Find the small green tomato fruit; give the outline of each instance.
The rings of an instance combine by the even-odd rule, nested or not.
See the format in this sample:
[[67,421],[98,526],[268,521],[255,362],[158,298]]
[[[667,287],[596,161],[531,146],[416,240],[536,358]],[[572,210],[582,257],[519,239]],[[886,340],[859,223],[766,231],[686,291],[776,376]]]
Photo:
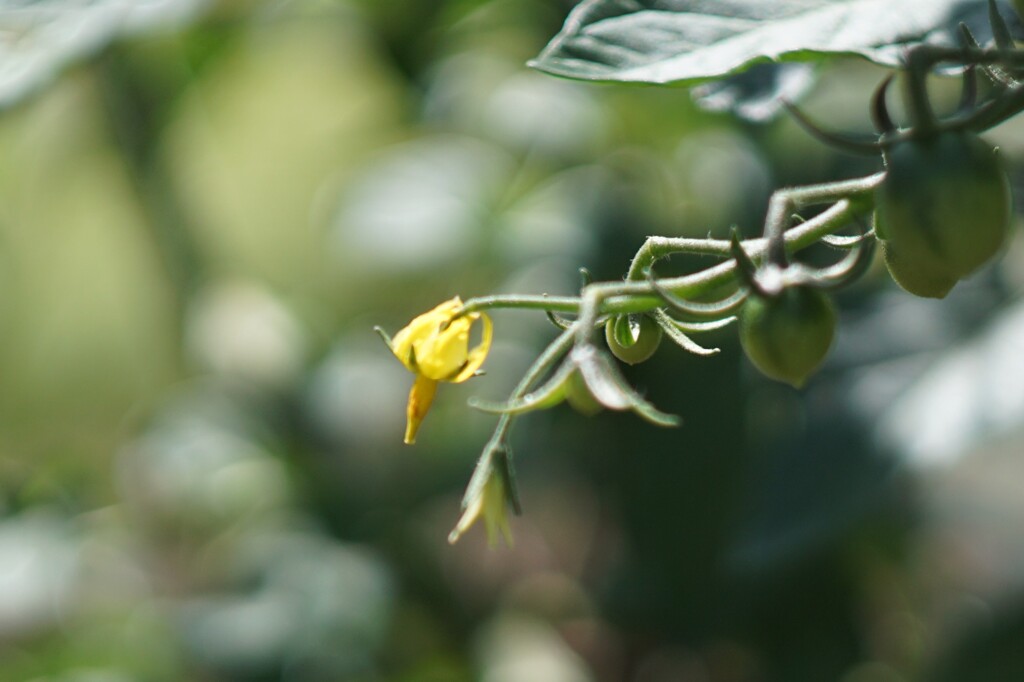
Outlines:
[[661,328],[655,320],[646,314],[635,314],[611,317],[605,325],[605,333],[607,344],[615,357],[621,361],[631,365],[637,364],[645,361],[651,357],[657,349],[661,341],[663,333]]
[[745,303],[740,313],[739,330],[741,344],[748,358],[766,376],[800,388],[824,360],[833,340],[836,323],[836,314],[828,296],[819,289],[806,286],[792,286],[784,289],[776,295],[763,297],[753,296]]
[[900,242],[895,243],[891,240],[880,240],[883,257],[890,275],[902,289],[916,296],[939,299],[944,298],[959,280],[951,275],[947,269],[936,263],[927,255],[921,256],[919,251],[902,247]]
[[908,292],[922,297],[943,298],[956,283],[988,262],[999,252],[1009,233],[1012,211],[1009,183],[996,149],[969,131],[956,131],[898,143],[886,153],[887,175],[876,191],[875,227],[881,243],[886,264],[894,280]]
[[605,408],[594,398],[579,372],[575,371],[570,375],[566,389],[566,399],[570,406],[578,412],[586,416],[592,416],[600,412]]

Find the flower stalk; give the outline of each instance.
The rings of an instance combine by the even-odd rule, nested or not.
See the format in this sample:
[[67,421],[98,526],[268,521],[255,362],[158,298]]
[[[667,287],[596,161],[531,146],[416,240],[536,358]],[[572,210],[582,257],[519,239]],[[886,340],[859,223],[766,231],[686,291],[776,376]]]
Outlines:
[[[408,403],[405,442],[412,443],[440,382],[462,383],[477,373],[490,348],[492,327],[486,311],[497,309],[543,310],[560,332],[545,348],[502,404],[470,403],[499,415],[492,435],[483,448],[463,498],[463,512],[448,540],[454,543],[482,518],[490,544],[513,542],[507,510],[520,511],[509,439],[513,419],[519,414],[569,401],[582,386],[596,408],[631,410],[656,423],[671,426],[677,419],[656,409],[627,384],[611,357],[595,345],[593,332],[607,320],[622,316],[646,314],[683,349],[703,356],[715,352],[691,341],[686,333],[718,328],[730,323],[747,298],[765,294],[764,283],[750,272],[784,272],[770,293],[775,296],[797,286],[825,289],[844,286],[863,274],[871,260],[877,235],[863,223],[874,212],[876,191],[886,179],[885,171],[861,178],[779,190],[770,199],[761,238],[738,240],[649,237],[637,251],[622,282],[592,282],[586,276],[577,296],[501,295],[473,297],[464,302],[457,297],[414,319],[391,340],[381,332],[393,353],[415,376]],[[919,45],[908,51],[903,77],[904,96],[913,126],[907,129],[896,128],[885,107],[885,96],[891,77],[876,90],[873,107],[879,138],[858,146],[884,151],[922,134],[934,135],[951,130],[985,131],[1024,110],[1024,51],[1016,49],[993,3],[995,46],[980,46],[967,30],[962,47]],[[926,78],[942,63],[952,63],[1000,77],[994,94],[978,105],[971,72],[965,75],[965,95],[956,114],[939,119],[927,98]],[[692,274],[660,278],[653,273],[657,262],[677,253],[719,257],[718,263]],[[819,242],[850,252],[831,267],[816,269],[789,260],[794,254]],[[794,214],[817,205],[826,208],[802,222]],[[479,323],[483,340],[470,349],[469,331]],[[838,234],[854,223],[862,225],[855,236]],[[794,109],[794,115],[814,132],[820,132]],[[824,139],[843,142],[839,136],[824,135]],[[723,289],[734,292],[723,299]]]

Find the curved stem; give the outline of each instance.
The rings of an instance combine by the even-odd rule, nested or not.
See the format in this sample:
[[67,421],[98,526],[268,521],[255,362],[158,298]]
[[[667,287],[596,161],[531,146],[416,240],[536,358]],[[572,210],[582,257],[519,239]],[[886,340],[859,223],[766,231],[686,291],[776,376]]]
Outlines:
[[[492,308],[536,309],[551,312],[577,313],[577,319],[545,348],[511,392],[509,402],[520,400],[554,365],[572,346],[587,344],[600,315],[647,312],[666,306],[661,294],[667,292],[679,298],[696,298],[707,295],[735,278],[736,261],[731,259],[693,274],[659,280],[647,279],[585,285],[579,297],[522,296],[512,295],[477,297],[466,301],[461,312],[466,313]],[[816,186],[784,189],[774,193],[766,229],[782,230],[780,242],[789,250],[797,251],[838,230],[873,207],[872,192],[885,176],[882,172],[868,177]],[[680,252],[729,256],[730,241],[716,240],[649,238],[633,259],[629,274],[644,276],[651,264],[660,257]],[[506,456],[511,464],[508,439],[514,415],[505,412],[499,418],[492,436],[485,445],[466,490],[463,502],[471,501],[490,474],[496,457]],[[832,206],[816,216],[788,230],[783,227],[789,211],[801,207],[834,201]],[[769,246],[769,238],[761,238],[744,241],[744,249],[754,260],[765,260]],[[518,511],[519,503],[514,498],[513,507]]]
[[[649,281],[632,281],[597,283],[585,287],[580,297],[563,297],[516,295],[499,295],[471,298],[463,306],[462,313],[498,308],[531,309],[580,314],[574,331],[581,342],[588,338],[598,315],[647,312],[664,305]],[[836,203],[816,216],[783,232],[783,240],[790,253],[804,249],[844,226],[873,207],[872,193],[885,176],[883,172],[862,178],[807,187],[789,188],[777,191],[773,198],[775,206],[789,209],[770,211],[769,220],[780,226],[789,210],[830,202]],[[690,275],[658,280],[658,286],[678,297],[693,298],[709,295],[718,287],[731,281],[734,277],[735,261],[729,260]],[[677,246],[688,252],[700,240],[662,241],[648,240],[634,259],[634,264],[641,273],[644,268],[636,263],[670,255]],[[764,237],[743,241],[744,249],[756,262],[764,259],[768,241]],[[705,253],[718,253],[719,241],[728,249],[728,242],[710,239],[711,245]]]
[[[911,105],[915,119],[920,112],[916,111],[916,102],[926,95],[924,82],[928,72],[938,64],[949,62],[966,65],[987,66],[1024,67],[1024,49],[980,48],[976,44],[959,47],[950,47],[931,45],[918,45],[908,52],[908,84]],[[941,128],[969,126],[972,130],[981,131],[994,127],[1024,110],[1024,85],[1007,85],[996,99],[988,102],[968,117],[957,117],[939,124]]]
[[515,295],[499,294],[472,298],[465,301],[460,313],[464,314],[489,309],[530,309],[566,313],[578,313],[580,308],[580,298],[576,296],[569,296],[555,297],[544,295]]
[[906,99],[913,130],[918,134],[928,134],[938,129],[938,121],[931,106],[927,91],[927,78],[933,65],[928,54],[919,50],[912,50],[907,53],[904,83]]
[[[843,227],[864,211],[864,204],[843,199],[829,209],[785,233],[785,241],[791,251],[797,251],[817,242],[821,237]],[[691,275],[659,280],[658,284],[676,296],[684,298],[699,298],[732,281],[735,276],[735,261],[728,261]],[[654,294],[649,284],[645,283],[627,283],[608,287],[599,309],[600,313],[613,314],[647,312],[665,304]],[[767,250],[767,239],[745,240],[744,247],[749,255],[757,262],[763,261]]]
[[687,253],[688,254],[730,257],[729,241],[712,239],[676,238],[654,236],[648,238],[635,255],[630,266],[626,279],[631,281],[642,280],[646,278],[646,273],[656,260],[675,254]]
[[994,100],[988,103],[988,106],[980,108],[972,115],[966,119],[966,123],[970,125],[972,129],[985,130],[992,128],[1006,121],[1024,110],[1024,86],[1017,86],[1012,88],[1005,90],[998,100]]
[[[463,504],[471,500],[477,489],[485,482],[493,463],[493,458],[502,454],[506,455],[511,465],[512,457],[506,444],[515,414],[503,413],[499,418],[491,437],[485,445],[482,453],[478,460],[464,495]],[[567,352],[574,342],[574,332],[571,328],[558,335],[533,363],[512,391],[509,402],[521,399],[537,381],[541,379],[553,366],[557,360]],[[519,500],[513,499],[513,508],[519,513]],[[509,470],[510,477],[514,470],[510,465]],[[512,490],[516,489],[513,480]]]
[[[573,344],[573,330],[569,329],[558,335],[537,358],[514,388],[510,395],[510,400],[516,400],[522,398],[538,380],[542,378],[553,366],[558,359],[567,352]],[[498,442],[504,440],[511,426],[512,415],[504,414],[500,419],[491,442]]]

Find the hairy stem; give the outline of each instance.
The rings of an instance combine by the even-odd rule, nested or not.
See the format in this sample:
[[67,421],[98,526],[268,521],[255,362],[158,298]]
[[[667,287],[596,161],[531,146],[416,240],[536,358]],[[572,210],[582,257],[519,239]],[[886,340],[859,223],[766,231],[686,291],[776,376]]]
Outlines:
[[[983,48],[975,46],[949,47],[930,45],[918,45],[910,51],[907,58],[907,85],[910,105],[915,123],[920,115],[931,116],[930,112],[919,111],[921,103],[926,101],[927,95],[925,81],[928,73],[936,66],[943,63],[950,63],[979,66],[994,65],[1010,67],[1024,67],[1024,49]],[[997,97],[979,108],[972,114],[965,117],[957,117],[939,124],[940,128],[967,126],[976,131],[983,131],[1000,124],[1024,110],[1024,86],[1018,85],[1004,88]]]
[[[647,240],[634,257],[626,281],[587,284],[578,297],[565,297],[504,295],[480,297],[466,300],[462,313],[499,308],[536,309],[551,312],[578,313],[577,319],[551,342],[530,367],[511,393],[509,402],[521,400],[572,346],[588,344],[600,315],[648,312],[667,305],[660,291],[685,299],[704,296],[735,280],[736,262],[732,258],[693,274],[659,280],[646,280],[647,269],[659,258],[682,252],[730,257],[730,243],[723,240],[678,239],[653,237]],[[794,252],[807,247],[838,230],[873,207],[873,191],[885,176],[881,173],[855,180],[779,190],[772,196],[764,233],[778,237],[746,240],[743,247],[754,260],[763,261],[773,240]],[[491,437],[483,448],[463,498],[463,505],[471,503],[491,474],[497,456],[507,456],[511,462],[508,440],[514,414],[505,413],[500,416]],[[834,203],[828,209],[795,227],[785,229],[792,210],[824,203]],[[513,507],[518,510],[518,501],[513,499]]]
[[645,279],[647,271],[657,260],[671,255],[684,253],[698,255],[706,255],[730,257],[729,240],[682,238],[675,238],[654,236],[648,238],[635,255],[630,266],[626,279],[632,281]]
[[[834,201],[833,206],[803,223],[784,231],[783,240],[788,250],[794,252],[804,249],[845,226],[852,220],[870,211],[873,206],[872,192],[885,176],[882,172],[864,178],[812,186],[782,189],[773,195],[765,231],[783,230],[786,217],[792,210]],[[581,314],[575,333],[581,341],[590,334],[598,315],[647,312],[665,304],[649,282],[631,278],[624,282],[596,283],[586,286],[579,297],[563,297],[516,295],[498,295],[473,298],[466,301],[462,313],[499,308],[531,309]],[[657,280],[658,287],[680,298],[698,298],[712,293],[715,289],[732,281],[736,264],[731,259],[693,274]],[[728,241],[706,239],[707,247],[697,251],[696,240],[648,239],[638,252],[630,269],[631,274],[641,274],[658,258],[680,252],[728,255]],[[743,241],[744,249],[757,261],[764,259],[768,241],[765,237]]]
[[[478,460],[463,499],[463,506],[472,501],[478,488],[485,483],[495,456],[502,452],[511,460],[512,458],[507,446],[508,437],[515,415],[503,413],[499,418],[492,435],[484,447],[482,454]],[[569,349],[574,343],[574,332],[571,328],[557,336],[536,359],[510,394],[510,402],[523,398],[535,383],[540,380]],[[514,507],[518,510],[518,500],[514,500]]]

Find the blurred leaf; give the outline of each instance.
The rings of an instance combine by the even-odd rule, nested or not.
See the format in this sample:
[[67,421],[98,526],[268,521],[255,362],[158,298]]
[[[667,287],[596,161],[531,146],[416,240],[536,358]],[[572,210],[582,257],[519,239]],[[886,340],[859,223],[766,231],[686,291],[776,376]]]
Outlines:
[[976,451],[986,442],[1013,432],[1024,420],[1024,388],[1019,380],[1024,364],[1020,351],[1024,338],[1024,305],[1018,303],[1006,309],[968,343],[962,343],[933,358],[927,370],[906,386],[901,394],[892,399],[875,424],[877,438],[903,453],[909,463],[917,467],[944,466]]
[[392,148],[367,165],[346,190],[335,220],[333,237],[340,262],[349,270],[389,274],[396,269],[427,271],[462,261],[477,250],[479,226],[487,223],[501,193],[509,183],[513,167],[511,158],[500,148],[469,137],[446,135],[424,137]]
[[185,650],[204,666],[246,679],[282,679],[279,669],[289,669],[288,679],[319,680],[370,679],[375,654],[385,641],[395,598],[393,578],[387,566],[377,556],[353,545],[341,544],[314,531],[269,528],[246,536],[234,558],[239,582],[232,590],[208,594],[179,603],[178,621]]
[[[787,564],[822,548],[885,507],[899,495],[901,481],[897,460],[865,443],[857,423],[843,414],[821,394],[828,390],[823,387],[818,395],[807,398],[810,404],[817,398],[818,405],[807,417],[807,427],[767,445],[761,444],[761,455],[752,475],[741,526],[731,557],[733,568],[741,572],[755,573],[767,567]],[[781,390],[762,397],[775,402],[774,410],[786,401]],[[761,403],[757,409],[766,412],[773,408]],[[797,412],[802,406],[795,402],[788,408]]]
[[41,467],[40,453],[47,452],[46,462],[81,469],[85,477],[107,485],[91,471],[104,468],[131,408],[150,399],[177,373],[172,348],[173,331],[167,290],[156,253],[145,231],[146,222],[123,160],[110,150],[93,92],[70,79],[24,106],[1,117],[0,134],[4,152],[0,166],[0,235],[7,267],[0,269],[4,325],[0,361],[5,390],[0,399],[0,427],[7,439],[5,456]]
[[1024,679],[1024,649],[1020,646],[1024,633],[1024,611],[1018,602],[1013,610],[999,615],[986,627],[979,628],[939,659],[938,664],[933,666],[933,674],[924,678],[930,682],[987,682],[991,680],[1011,680]]
[[79,569],[80,548],[69,523],[45,510],[5,520],[0,525],[0,592],[5,595],[0,605],[0,639],[7,641],[17,637],[41,632],[58,622],[63,612],[67,609],[74,593],[76,575]]
[[498,227],[495,231],[495,243],[502,256],[512,262],[534,263],[538,258],[562,256],[575,264],[597,249],[596,226],[600,225],[601,217],[609,212],[609,197],[614,195],[614,178],[605,170],[598,166],[578,166],[555,173],[542,181],[511,203],[497,218]]
[[0,6],[0,107],[9,105],[54,78],[62,68],[101,49],[109,42],[123,34],[170,24],[180,25],[192,17],[206,4],[206,0],[150,0],[146,2],[125,2],[121,0],[11,0]]
[[500,613],[482,629],[477,647],[482,666],[488,672],[483,678],[487,680],[513,680],[542,679],[551,682],[587,682],[594,679],[584,662],[578,657],[554,628],[538,620],[522,616]]
[[291,16],[287,22],[260,27],[224,53],[185,94],[162,142],[167,161],[185,210],[197,224],[195,238],[213,270],[270,282],[293,293],[315,291],[333,276],[344,280],[347,273],[330,267],[322,249],[329,200],[371,150],[394,135],[402,93],[392,74],[383,68],[358,22],[342,12],[333,14],[327,9],[304,16]]
[[747,0],[713,4],[700,0],[586,0],[573,11],[562,30],[530,65],[554,75],[587,80],[651,83],[691,84],[739,73],[761,62],[818,61],[836,55],[857,55],[884,66],[897,66],[906,47],[917,42],[956,44],[959,21],[980,32],[979,41],[991,35],[987,19],[987,4],[979,0],[905,0],[896,12],[887,0],[782,0],[775,2]]
[[756,64],[743,73],[721,80],[708,82],[693,89],[692,96],[699,106],[710,111],[719,112],[730,112],[749,121],[760,122],[769,121],[784,110],[783,101],[797,101],[816,83],[814,65],[797,63],[774,64]]
[[177,403],[172,403],[147,432],[121,452],[119,472],[123,497],[131,505],[139,521],[155,528],[188,530],[196,537],[219,534],[227,528],[260,521],[286,504],[289,496],[287,473],[248,425],[249,416],[231,401],[230,397],[208,389],[184,394]]

